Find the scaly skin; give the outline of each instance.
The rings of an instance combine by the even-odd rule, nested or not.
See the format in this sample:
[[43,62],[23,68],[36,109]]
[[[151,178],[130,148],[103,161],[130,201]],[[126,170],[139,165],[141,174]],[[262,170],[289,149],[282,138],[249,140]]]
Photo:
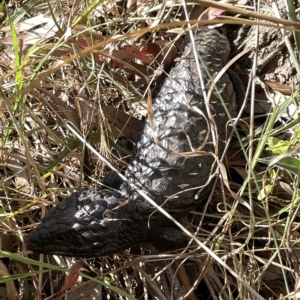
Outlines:
[[[170,73],[153,103],[153,124],[152,129],[147,119],[140,141],[137,146],[136,154],[126,173],[127,178],[138,186],[158,204],[174,217],[179,218],[185,213],[197,205],[201,199],[194,197],[201,186],[206,184],[214,162],[213,156],[205,155],[185,157],[175,153],[192,152],[191,146],[196,149],[205,144],[201,151],[215,153],[215,148],[212,142],[212,135],[207,123],[208,119],[193,52],[190,43],[188,43],[180,60]],[[176,240],[177,236],[172,234],[169,228],[170,222],[135,191],[124,182],[121,186],[120,193],[111,191],[107,189],[93,188],[74,193],[49,211],[29,237],[29,248],[33,251],[42,253],[81,257],[91,257],[112,254],[142,242],[155,239],[162,235],[169,236]],[[201,28],[195,35],[197,49],[211,74],[216,75],[224,66],[227,62],[230,50],[227,38],[214,29]],[[222,151],[226,134],[225,128],[228,118],[216,92],[213,92],[210,101],[210,108],[218,130],[218,138],[219,155]],[[217,86],[232,117],[236,115],[235,93],[229,77],[225,74],[218,82]],[[210,80],[202,68],[206,88],[210,86]],[[166,149],[162,149],[154,140],[154,135]],[[208,133],[208,142],[204,142]],[[202,113],[196,112],[195,107]]]

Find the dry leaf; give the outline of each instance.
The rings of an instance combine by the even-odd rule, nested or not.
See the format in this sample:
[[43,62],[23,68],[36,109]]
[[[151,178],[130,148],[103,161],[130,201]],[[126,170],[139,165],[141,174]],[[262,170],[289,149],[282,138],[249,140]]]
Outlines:
[[[126,45],[119,50],[115,50],[112,52],[112,56],[126,63],[130,63],[131,61],[135,59],[139,59],[145,63],[146,64],[150,64],[152,63],[152,59],[146,50],[147,49],[140,50],[138,47],[130,45]],[[120,61],[112,60],[111,63],[111,67],[116,68],[124,68],[124,63],[123,65]]]
[[[55,23],[52,18],[44,17],[44,15],[38,15],[38,16],[31,18],[19,23],[14,25],[16,30],[18,33],[17,35],[18,39],[22,41],[24,45],[32,45],[38,42],[42,39],[46,39],[51,38],[57,34],[58,29]],[[0,44],[8,46],[12,46],[14,43],[11,35],[10,34],[0,40]],[[9,27],[5,27],[0,30],[9,33],[12,28]],[[28,31],[29,30],[40,25],[41,26],[31,31]],[[27,31],[29,32],[23,32]]]
[[266,84],[273,90],[280,92],[285,95],[290,96],[292,93],[292,88],[286,85],[270,81],[266,80],[265,82],[264,80],[265,84]]
[[115,127],[115,138],[119,137],[120,135],[125,137],[135,142],[137,142],[140,136],[140,133],[143,127],[144,123],[144,122],[132,116],[130,116],[124,112],[116,109],[116,108],[112,106],[108,106],[104,108],[104,113],[110,124],[113,130]]
[[168,69],[174,61],[178,56],[178,52],[176,47],[171,43],[165,40],[159,40],[154,43],[150,43],[146,45],[147,52],[152,55],[155,59],[155,61],[159,64],[163,63],[164,65],[164,69]]
[[[53,19],[51,18],[46,17],[42,14],[39,15],[31,18],[30,18],[24,21],[18,23],[14,25],[15,30],[20,32],[25,31],[27,31],[39,25],[43,25],[50,22],[53,22]],[[0,31],[6,32],[10,32],[11,30],[10,26],[8,26],[0,29]]]
[[[218,8],[211,7],[204,11],[204,12],[201,17],[202,21],[204,19],[212,20],[216,18],[222,14],[225,10]],[[235,4],[242,5],[246,5],[248,1],[249,0],[240,0]]]
[[50,297],[49,297],[44,300],[50,300],[55,299],[61,296],[63,293],[65,291],[72,288],[77,282],[81,271],[83,270],[82,268],[83,262],[80,260],[79,259],[71,268],[69,274],[65,279],[65,281],[63,287],[56,293]]
[[25,170],[25,166],[20,162],[17,160],[13,158],[10,158],[6,161],[5,166],[12,171],[15,175],[15,177],[14,184],[16,188],[20,188],[21,187],[22,192],[29,194],[30,194],[31,190],[31,188],[29,184],[27,173]]

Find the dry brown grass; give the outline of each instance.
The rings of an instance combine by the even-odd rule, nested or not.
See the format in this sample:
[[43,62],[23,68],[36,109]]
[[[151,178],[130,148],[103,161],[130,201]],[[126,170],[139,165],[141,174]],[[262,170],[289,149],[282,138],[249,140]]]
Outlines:
[[[0,239],[1,243],[0,278],[2,299],[44,299],[64,297],[65,292],[71,300],[87,297],[97,299],[137,299],[181,299],[189,294],[189,299],[257,299],[250,288],[260,294],[261,299],[298,298],[299,284],[298,214],[299,202],[299,116],[287,116],[287,108],[298,107],[299,95],[288,82],[271,81],[268,88],[256,81],[251,81],[250,68],[239,69],[245,84],[249,82],[248,107],[242,114],[228,153],[223,179],[218,181],[205,209],[190,213],[189,218],[183,222],[223,263],[218,262],[207,252],[192,243],[175,253],[157,254],[151,246],[141,245],[118,255],[74,263],[76,259],[39,256],[27,251],[26,243],[28,235],[48,209],[75,190],[101,182],[109,168],[97,156],[86,148],[74,134],[73,129],[99,153],[106,157],[119,171],[125,166],[132,149],[117,139],[124,134],[135,143],[142,124],[141,120],[146,114],[149,78],[156,66],[149,70],[143,64],[129,63],[124,70],[104,63],[104,59],[111,57],[111,50],[120,48],[124,42],[139,47],[162,38],[175,43],[186,20],[183,4],[173,5],[168,2],[161,4],[150,1],[132,3],[109,1],[94,3],[90,1],[76,1],[69,6],[66,1],[50,1],[50,6],[42,1],[30,1],[22,5],[16,2],[15,7],[2,7],[2,28],[10,25],[0,57],[1,182],[0,205]],[[266,3],[269,15],[254,13],[250,10],[235,10],[243,15],[238,18],[222,18],[223,23],[262,25],[272,26],[278,31],[278,24],[299,30],[299,25],[283,19],[274,22],[275,10]],[[37,27],[31,28],[22,33],[17,24],[24,28],[27,18],[34,16],[42,14],[55,20],[60,28],[52,35],[46,31],[37,42],[30,42]],[[274,103],[258,115],[254,110],[258,101]],[[281,49],[277,61],[286,52],[293,60],[293,52]],[[255,67],[262,51],[250,58]],[[298,87],[295,61],[292,67],[296,87]],[[222,5],[233,13],[236,8]],[[156,78],[151,87],[158,85],[160,79]],[[43,17],[36,25],[47,21]],[[280,17],[284,18],[283,10],[279,10]],[[259,49],[259,38],[254,46]],[[297,49],[297,45],[292,44],[292,50]],[[115,111],[122,112],[115,118]],[[265,76],[263,68],[259,76]],[[200,4],[208,1],[194,1]]]

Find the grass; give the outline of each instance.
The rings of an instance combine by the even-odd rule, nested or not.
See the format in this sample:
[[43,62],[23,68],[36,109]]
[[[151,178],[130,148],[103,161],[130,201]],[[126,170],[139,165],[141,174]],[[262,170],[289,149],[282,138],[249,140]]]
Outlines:
[[[192,212],[183,223],[197,238],[199,244],[190,243],[185,250],[157,255],[150,245],[141,245],[117,255],[78,262],[69,258],[38,256],[27,251],[27,236],[51,206],[81,187],[99,184],[108,170],[108,162],[119,171],[127,164],[131,150],[117,143],[120,132],[128,130],[136,137],[139,129],[132,122],[145,116],[151,97],[150,81],[144,69],[128,62],[123,70],[102,62],[107,58],[112,58],[112,50],[119,50],[124,42],[139,47],[162,37],[175,42],[187,20],[191,4],[151,3],[129,8],[118,2],[78,1],[70,8],[64,1],[54,2],[30,1],[20,7],[6,7],[2,1],[0,9],[4,16],[1,27],[8,27],[6,45],[0,47],[1,121],[1,166],[0,221],[1,239],[0,282],[4,291],[21,299],[45,299],[51,296],[58,299],[69,293],[69,299],[84,295],[114,299],[126,298],[131,299],[177,299],[188,294],[190,299],[285,299],[298,298],[299,272],[299,241],[297,229],[299,225],[299,117],[297,113],[291,118],[286,110],[299,107],[299,87],[296,79],[294,87],[288,81],[282,85],[289,92],[282,93],[282,87],[275,81],[272,90],[254,79],[260,55],[258,37],[253,53],[253,66],[240,72],[247,79],[242,81],[248,88],[247,108],[235,122],[236,128],[221,169],[222,179],[217,182],[205,209]],[[296,11],[289,3],[280,3],[281,10],[268,7],[269,14],[253,11],[251,7],[241,8],[213,2],[216,7],[223,8],[232,14],[220,19],[194,21],[189,23],[218,23],[266,27],[293,32],[298,42],[299,24],[294,23],[295,15],[291,13],[290,21],[285,18],[282,7],[289,7],[289,11]],[[38,26],[21,32],[30,13],[32,17],[42,13],[53,19],[57,29],[53,36],[47,30],[34,42],[29,42]],[[119,117],[121,128],[117,128],[104,109],[108,106],[125,113],[131,117],[125,120]],[[298,46],[283,36],[287,46],[286,52],[294,62],[293,79],[299,68],[294,51]],[[259,115],[254,110],[261,96],[274,104]],[[205,0],[192,2],[208,6],[213,3]],[[98,157],[99,153],[108,159],[106,164]],[[141,87],[136,84],[139,78],[143,79]],[[115,64],[125,61],[116,59]]]

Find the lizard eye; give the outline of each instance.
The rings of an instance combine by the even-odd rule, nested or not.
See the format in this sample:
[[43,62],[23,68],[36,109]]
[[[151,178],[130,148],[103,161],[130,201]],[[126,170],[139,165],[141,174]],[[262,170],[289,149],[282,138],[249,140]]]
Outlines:
[[66,236],[62,234],[58,234],[56,237],[56,241],[60,243],[64,242],[66,240]]

